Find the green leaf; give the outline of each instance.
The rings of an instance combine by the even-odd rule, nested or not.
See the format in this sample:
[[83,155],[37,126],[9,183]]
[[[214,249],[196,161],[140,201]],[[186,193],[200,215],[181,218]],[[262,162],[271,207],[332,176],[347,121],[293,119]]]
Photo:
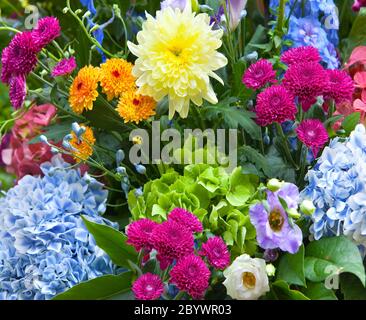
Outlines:
[[277,278],[285,281],[290,284],[298,285],[302,286],[306,286],[305,274],[304,267],[304,258],[305,252],[303,244],[296,254],[287,253],[281,257],[277,271]]
[[312,242],[306,247],[305,254],[305,277],[311,281],[316,282],[320,282],[326,280],[330,275],[345,273],[351,273],[357,276],[363,285],[365,285],[365,271],[360,253],[358,247],[350,240],[343,236],[338,237],[326,238]]
[[304,294],[312,300],[338,300],[335,294],[332,290],[326,288],[324,284],[320,282],[318,283],[309,282],[307,283],[307,287],[302,290],[303,294]]
[[231,205],[236,206],[240,206],[245,205],[248,200],[255,191],[254,185],[251,183],[250,176],[242,173],[241,167],[237,167],[233,172],[230,178],[230,187],[229,191],[226,196],[226,198]]
[[360,116],[361,116],[360,112],[356,112],[349,115],[347,116],[342,123],[342,127],[348,134],[352,132],[360,121]]
[[238,150],[239,160],[242,163],[246,163],[244,162],[248,161],[254,164],[255,164],[256,168],[263,171],[263,172],[266,176],[270,176],[270,169],[266,157],[264,156],[255,149],[250,146],[244,145],[245,146],[241,146]]
[[216,105],[203,107],[206,114],[207,119],[215,121],[221,116],[227,128],[235,129],[239,127],[243,128],[253,139],[257,140],[261,140],[262,138],[260,127],[255,123],[253,119],[256,115],[252,112],[248,111],[236,106],[231,106],[231,104],[237,100],[234,98],[230,98],[224,100]]
[[311,300],[299,291],[295,290],[292,290],[286,282],[282,280],[278,280],[272,284],[272,289],[274,292],[276,297],[280,300]]
[[361,8],[354,22],[351,30],[346,40],[345,40],[347,44],[347,57],[355,47],[363,45],[366,45],[366,31],[364,27],[366,24],[366,8]]
[[101,300],[110,299],[114,296],[129,292],[131,287],[132,277],[132,272],[125,272],[119,275],[108,275],[99,277],[79,284],[73,287],[67,291],[56,296],[51,300]]
[[354,275],[350,274],[342,274],[340,278],[341,292],[343,293],[345,301],[346,300],[366,300],[366,288],[362,286],[361,282]]
[[129,269],[130,267],[128,260],[135,263],[137,260],[137,254],[134,248],[126,244],[127,237],[122,233],[108,226],[100,224],[95,223],[88,220],[84,217],[82,218],[86,226],[89,231],[94,237],[97,245],[106,252],[114,263],[119,266],[124,267]]

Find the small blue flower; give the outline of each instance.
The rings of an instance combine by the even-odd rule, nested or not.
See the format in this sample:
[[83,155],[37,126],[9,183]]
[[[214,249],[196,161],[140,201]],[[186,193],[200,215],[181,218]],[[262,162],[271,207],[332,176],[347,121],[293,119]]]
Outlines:
[[81,4],[85,7],[86,7],[88,11],[90,11],[92,15],[96,15],[97,12],[94,5],[94,1],[92,0],[80,0]]

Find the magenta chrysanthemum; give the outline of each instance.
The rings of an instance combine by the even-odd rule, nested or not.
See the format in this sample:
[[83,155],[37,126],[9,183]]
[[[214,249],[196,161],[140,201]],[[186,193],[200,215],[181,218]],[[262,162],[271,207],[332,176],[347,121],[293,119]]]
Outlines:
[[41,19],[40,19],[37,26],[32,32],[33,39],[36,46],[39,51],[46,46],[55,39],[61,34],[61,29],[58,18],[52,17],[46,17]]
[[154,228],[151,238],[153,245],[154,249],[156,249],[158,253],[158,257],[159,261],[164,261],[164,265],[160,267],[165,270],[165,267],[173,262],[176,258],[177,260],[189,254],[193,253],[194,249],[194,238],[192,232],[185,228],[182,228],[181,224],[177,223],[171,220],[170,221],[166,221],[160,224]]
[[318,63],[322,60],[321,59],[319,52],[315,47],[309,46],[303,46],[301,47],[293,48],[286,51],[282,54],[281,59],[282,62],[290,66],[291,65],[303,62],[314,62]]
[[138,278],[132,285],[132,290],[137,300],[154,300],[159,299],[164,290],[164,286],[162,281],[159,276],[150,273],[146,273]]
[[[318,96],[322,96],[327,90],[329,79],[326,71],[319,63],[313,62],[309,62],[305,63],[302,63],[291,65],[284,75],[283,84],[287,90],[295,96],[299,98],[299,103],[305,102],[309,102],[310,99],[315,100]],[[302,106],[305,112],[311,106],[307,103]]]
[[201,258],[193,254],[192,254],[185,257],[178,261],[171,271],[170,274],[171,277],[170,282],[178,287],[179,290],[187,292],[192,298],[197,299],[202,299],[209,285],[210,272],[208,268],[204,262]]
[[245,72],[242,80],[245,85],[249,88],[256,90],[261,88],[265,86],[266,84],[270,83],[274,83],[276,80],[276,74],[271,63],[265,59],[261,59],[255,63],[250,66]]
[[303,121],[296,130],[299,140],[303,142],[306,146],[312,150],[314,157],[316,157],[320,149],[324,147],[324,145],[329,141],[329,136],[326,129],[320,120],[316,119],[309,119]]
[[76,68],[77,66],[75,57],[70,57],[72,58],[61,60],[53,69],[51,75],[54,77],[63,76],[71,74]]
[[37,50],[32,37],[31,32],[22,32],[14,36],[8,47],[4,49],[2,56],[2,63],[3,67],[2,72],[2,82],[9,84],[10,78],[14,75],[28,75],[35,67],[37,63]]
[[325,95],[325,99],[331,99],[335,100],[336,104],[339,104],[343,102],[351,102],[353,95],[355,86],[353,81],[351,77],[345,72],[340,70],[326,70],[329,78],[329,85]]
[[293,96],[282,86],[276,85],[268,88],[264,91],[258,95],[257,104],[255,110],[257,117],[257,123],[262,126],[266,126],[275,123],[282,123],[288,120],[294,120],[297,111]]
[[141,219],[131,223],[127,228],[126,235],[127,233],[127,244],[131,245],[138,251],[143,249],[147,252],[151,251],[152,247],[152,242],[151,238],[153,231],[157,226],[158,224],[152,220],[146,219]]
[[203,231],[203,227],[202,224],[198,218],[192,213],[184,209],[180,208],[175,208],[170,212],[168,216],[168,220],[171,220],[176,222],[180,224],[185,227],[192,232],[197,232],[199,233]]
[[226,268],[230,263],[230,254],[227,247],[225,243],[221,237],[215,236],[216,237],[209,238],[207,242],[203,244],[200,253],[201,255],[206,257],[208,261],[214,268],[222,270]]
[[10,101],[12,105],[15,109],[17,109],[21,108],[25,100],[26,94],[26,84],[25,77],[22,75],[18,75],[16,76],[12,76],[9,82],[9,95]]

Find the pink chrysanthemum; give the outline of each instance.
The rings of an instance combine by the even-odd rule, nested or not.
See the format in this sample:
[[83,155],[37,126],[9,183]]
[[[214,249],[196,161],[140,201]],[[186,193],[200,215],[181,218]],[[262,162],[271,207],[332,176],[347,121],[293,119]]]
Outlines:
[[268,88],[264,91],[258,95],[257,104],[255,110],[257,117],[257,123],[262,126],[266,126],[276,122],[281,124],[287,120],[294,120],[297,111],[293,96],[282,86],[276,85]]
[[164,286],[162,281],[159,276],[150,273],[146,273],[138,278],[132,285],[132,290],[137,300],[154,300],[159,299],[164,290]]
[[147,252],[150,252],[152,249],[152,242],[151,238],[153,231],[158,225],[157,223],[151,220],[147,219],[141,219],[131,223],[127,228],[126,235],[127,233],[127,244],[131,245],[138,251],[143,249]]
[[3,67],[2,72],[2,81],[9,84],[10,78],[14,75],[26,75],[30,73],[35,67],[37,63],[37,50],[32,37],[31,32],[22,32],[14,36],[8,47],[4,49],[2,56],[2,63]]
[[184,209],[180,208],[175,208],[170,212],[168,216],[168,220],[171,220],[176,222],[180,224],[185,227],[192,232],[197,232],[199,233],[203,231],[203,227],[202,224],[198,218],[192,213]]
[[[318,96],[322,96],[327,90],[329,81],[328,76],[326,71],[319,63],[313,62],[305,62],[307,63],[302,63],[291,65],[284,75],[283,84],[287,90],[295,96],[299,98],[299,103],[305,102],[309,102],[311,98],[315,101]],[[308,107],[312,106],[307,103],[302,106],[304,111],[308,111]]]
[[316,157],[320,149],[324,147],[324,145],[328,142],[329,138],[328,134],[326,129],[320,120],[316,119],[309,119],[303,121],[296,130],[299,140],[303,142],[306,146],[312,150],[314,157]]
[[51,75],[54,77],[69,75],[75,70],[77,66],[75,57],[70,57],[72,58],[61,60],[53,69]]
[[255,63],[250,66],[245,72],[242,80],[245,85],[249,88],[256,90],[261,88],[265,86],[266,84],[270,83],[274,83],[276,80],[276,74],[271,63],[265,59],[261,59]]
[[158,253],[158,258],[160,262],[164,261],[164,263],[160,265],[163,270],[176,259],[177,260],[189,254],[193,253],[194,249],[194,240],[192,232],[185,228],[182,228],[181,224],[177,223],[171,220],[170,221],[166,221],[160,224],[154,228],[151,238],[153,245],[154,249],[156,249]]
[[208,261],[214,268],[222,270],[226,268],[230,263],[230,254],[227,247],[225,243],[221,237],[216,236],[209,238],[207,242],[203,244],[201,249],[200,254],[208,259]]
[[26,94],[26,84],[25,77],[22,75],[11,76],[9,83],[9,95],[10,101],[15,110],[21,108],[25,100]]
[[312,46],[304,46],[300,47],[294,48],[288,50],[283,53],[281,57],[281,61],[289,66],[295,64],[302,62],[314,62],[318,63],[322,60],[321,59],[318,49]]
[[170,282],[178,287],[179,290],[187,292],[192,298],[197,299],[202,299],[209,285],[210,272],[208,268],[204,262],[201,257],[192,254],[185,257],[178,261],[171,271],[170,274],[171,277]]
[[32,32],[33,39],[36,46],[39,51],[46,46],[55,39],[60,36],[61,32],[61,28],[58,19],[54,17],[47,17],[40,19],[37,26]]
[[339,70],[326,70],[329,78],[329,82],[328,89],[325,94],[325,99],[332,99],[338,104],[345,102],[351,102],[352,100],[355,87],[354,83],[352,79],[346,72]]

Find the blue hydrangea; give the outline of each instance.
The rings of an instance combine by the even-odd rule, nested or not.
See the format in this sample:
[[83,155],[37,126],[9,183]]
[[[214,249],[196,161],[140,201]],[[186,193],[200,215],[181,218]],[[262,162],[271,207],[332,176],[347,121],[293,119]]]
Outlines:
[[81,215],[86,215],[89,219],[99,223],[104,223],[114,227],[118,227],[100,216],[106,209],[107,191],[103,189],[103,185],[87,174],[81,175],[80,170],[66,168],[71,166],[64,162],[59,155],[53,158],[51,162],[44,163],[41,167],[45,177],[26,176],[19,181],[18,185],[8,191],[0,201],[0,299],[14,300],[23,299],[49,299],[79,283],[106,274],[111,274],[116,272],[115,268],[108,256],[97,246],[93,237],[89,234],[82,221]]
[[360,124],[356,128],[348,138],[344,140],[337,138],[332,141],[329,146],[325,148],[315,167],[307,173],[307,178],[308,184],[302,193],[302,198],[312,200],[316,207],[316,211],[312,217],[313,223],[310,230],[315,240],[330,236],[346,235],[362,248],[366,248],[366,131],[364,126]]
[[[319,51],[323,61],[328,68],[333,69],[338,68],[340,64],[337,56],[336,47],[339,43],[339,37],[338,33],[339,29],[339,21],[337,8],[333,0],[311,0],[304,2],[304,8],[301,1],[291,0],[286,3],[285,13],[287,17],[291,14],[289,22],[289,32],[287,39],[292,41],[293,43],[292,47],[306,46],[310,45],[316,47]],[[278,8],[279,4],[279,0],[270,0],[270,8]]]

